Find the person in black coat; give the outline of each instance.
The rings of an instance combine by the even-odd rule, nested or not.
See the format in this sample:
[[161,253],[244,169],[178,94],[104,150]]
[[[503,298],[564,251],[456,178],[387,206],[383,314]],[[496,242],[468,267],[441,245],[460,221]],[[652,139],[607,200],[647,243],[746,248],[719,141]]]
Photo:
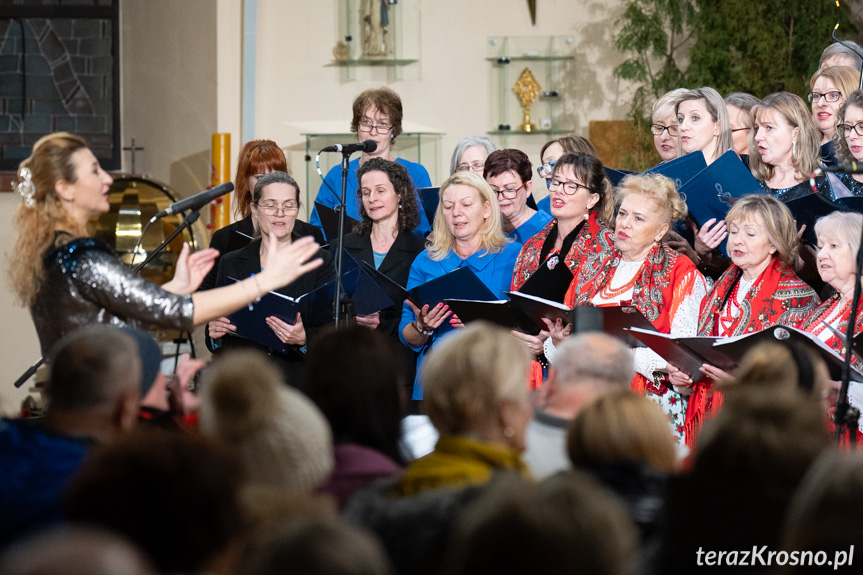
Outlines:
[[[235,180],[234,205],[234,213],[236,221],[215,231],[210,242],[210,247],[219,251],[220,257],[245,245],[249,238],[255,237],[256,231],[252,213],[252,193],[259,176],[276,171],[288,172],[286,157],[281,149],[273,140],[254,140],[246,143],[240,152]],[[325,245],[324,235],[318,227],[299,220],[294,221],[294,232],[297,237],[313,236],[318,244]],[[215,288],[219,262],[217,258],[210,272],[201,284],[199,291]]]
[[[271,243],[290,243],[300,237],[295,227],[296,215],[300,207],[299,187],[295,180],[285,172],[273,172],[259,177],[254,189],[252,206],[262,237],[254,240],[245,247],[227,254],[220,259],[215,286],[227,285],[232,279],[243,279],[262,272],[261,261],[272,248]],[[288,382],[294,385],[298,384],[307,344],[312,338],[311,328],[304,326],[302,316],[297,312],[293,326],[273,315],[266,319],[267,325],[287,348],[286,352],[268,349],[264,350],[278,363],[285,373]],[[335,278],[331,253],[320,249],[317,255],[325,261],[321,267],[300,277],[277,292],[295,299],[325,284]],[[208,322],[208,344],[216,352],[226,349],[240,347],[254,347],[262,350],[261,345],[232,335],[236,328],[228,318],[224,317]]]
[[[425,249],[425,240],[411,232],[420,223],[419,206],[411,179],[406,169],[397,163],[374,157],[362,165],[357,172],[358,181],[357,198],[361,220],[352,233],[346,235],[343,243],[345,250],[358,262],[364,261],[402,286],[406,286],[411,265],[418,254]],[[405,384],[413,386],[416,357],[414,352],[400,343],[398,339],[398,328],[401,316],[402,302],[396,302],[393,306],[367,316],[356,316],[356,322],[360,325],[383,332],[400,344],[399,348],[404,350],[407,368]],[[335,246],[332,252],[337,254]]]

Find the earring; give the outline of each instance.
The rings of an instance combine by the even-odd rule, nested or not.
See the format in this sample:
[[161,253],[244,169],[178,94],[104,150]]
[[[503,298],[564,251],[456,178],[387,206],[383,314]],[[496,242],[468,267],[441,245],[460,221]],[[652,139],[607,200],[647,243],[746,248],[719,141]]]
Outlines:
[[797,159],[796,145],[796,141],[793,141],[792,144],[792,155],[795,160]]
[[506,438],[512,438],[515,434],[515,430],[511,427],[508,426],[504,428],[503,433]]

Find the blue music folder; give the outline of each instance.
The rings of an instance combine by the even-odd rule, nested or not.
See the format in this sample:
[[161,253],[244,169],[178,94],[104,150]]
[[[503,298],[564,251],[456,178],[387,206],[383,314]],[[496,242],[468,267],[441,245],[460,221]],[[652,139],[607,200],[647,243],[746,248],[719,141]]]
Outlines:
[[428,187],[426,188],[418,188],[417,192],[419,196],[421,207],[424,211],[431,226],[433,227],[435,216],[439,202],[439,187]]
[[678,190],[684,198],[690,214],[699,226],[711,218],[723,219],[734,201],[721,198],[739,198],[747,194],[762,193],[762,188],[733,150],[729,150],[709,166],[704,169]]
[[623,170],[618,170],[606,167],[604,169],[606,177],[608,178],[612,185],[612,186],[616,188],[624,177],[633,173],[629,171]]
[[657,173],[668,177],[674,181],[678,190],[708,166],[701,152],[687,154],[668,162],[664,162],[650,168],[642,173]]

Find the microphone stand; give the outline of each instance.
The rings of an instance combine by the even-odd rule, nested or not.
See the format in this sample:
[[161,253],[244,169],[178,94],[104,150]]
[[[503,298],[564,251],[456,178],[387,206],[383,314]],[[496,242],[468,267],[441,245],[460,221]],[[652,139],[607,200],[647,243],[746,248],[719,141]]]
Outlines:
[[350,298],[345,294],[342,280],[343,258],[343,251],[345,228],[346,194],[350,152],[342,150],[341,173],[341,185],[340,202],[336,209],[338,214],[339,221],[338,223],[337,244],[339,248],[336,255],[335,268],[335,290],[333,304],[334,320],[335,328],[338,329],[342,323],[347,327],[353,314],[353,304]]
[[848,400],[848,392],[850,384],[851,364],[853,352],[853,341],[857,316],[859,312],[859,303],[861,296],[861,273],[863,269],[863,227],[861,227],[861,242],[856,255],[855,284],[852,304],[846,331],[845,354],[842,373],[841,384],[834,415],[836,439],[838,443],[841,439],[843,425],[847,427],[849,445],[853,451],[856,443],[856,435],[859,424],[860,412],[857,408],[851,406]]
[[[184,218],[181,223],[156,249],[152,251],[144,261],[138,265],[134,267],[132,271],[137,273],[147,265],[151,261],[180,233],[185,229],[191,226],[200,217],[200,208],[193,210],[186,216]],[[133,260],[136,253],[137,255],[137,248],[133,257]]]

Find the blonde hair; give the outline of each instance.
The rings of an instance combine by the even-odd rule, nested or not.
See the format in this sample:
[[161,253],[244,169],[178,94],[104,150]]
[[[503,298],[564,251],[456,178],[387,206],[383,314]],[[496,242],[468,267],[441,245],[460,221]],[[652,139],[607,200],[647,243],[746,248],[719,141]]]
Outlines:
[[628,389],[620,389],[602,395],[581,409],[569,428],[567,449],[570,460],[575,468],[592,468],[626,460],[646,463],[657,469],[671,473],[677,469],[676,445],[667,418],[656,403]]
[[677,88],[666,93],[654,102],[652,109],[652,119],[654,123],[658,121],[658,118],[664,117],[670,114],[675,116],[676,122],[676,113],[677,103],[680,98],[689,92],[686,88]]
[[765,232],[771,245],[776,248],[781,265],[785,267],[796,267],[797,263],[798,245],[795,222],[790,211],[784,203],[772,196],[764,194],[754,194],[744,196],[733,205],[725,219],[727,225],[753,218],[756,214],[762,218]]
[[701,87],[696,89],[690,90],[678,98],[675,104],[675,113],[678,113],[680,104],[685,101],[696,100],[704,100],[708,112],[711,116],[712,121],[718,123],[720,128],[720,132],[716,140],[713,151],[713,158],[717,159],[724,153],[733,147],[733,141],[729,117],[726,105],[721,95],[714,89],[710,87]]
[[9,256],[9,280],[18,304],[28,306],[32,304],[44,278],[43,256],[53,242],[55,231],[65,231],[79,237],[88,235],[88,229],[72,218],[55,191],[55,183],[61,180],[73,184],[76,180],[75,166],[72,157],[77,151],[88,148],[85,140],[79,136],[64,132],[45,135],[35,143],[30,157],[21,162],[19,169],[28,168],[32,175],[35,205],[31,208],[23,202],[19,205],[14,222],[17,233],[14,249]]
[[505,399],[523,399],[527,397],[527,374],[531,359],[529,350],[506,330],[483,321],[477,321],[448,336],[434,347],[421,368],[420,379],[424,388],[424,408],[431,421],[441,434],[460,434],[477,424],[489,421],[496,416],[499,401]]
[[635,174],[626,176],[619,185],[616,196],[616,203],[618,207],[628,195],[633,194],[641,195],[653,200],[663,212],[665,223],[670,223],[683,218],[687,213],[687,208],[684,200],[677,191],[674,181],[664,175],[653,173]]
[[766,181],[772,178],[774,173],[774,166],[762,162],[755,140],[759,114],[766,110],[773,110],[778,114],[793,128],[798,128],[799,132],[796,147],[796,155],[792,154],[791,164],[798,173],[804,176],[811,174],[820,167],[820,151],[821,133],[817,128],[811,118],[811,111],[800,97],[794,94],[786,92],[779,92],[767,96],[761,102],[753,107],[750,113],[754,128],[750,130],[749,143],[749,154],[751,171],[755,178],[762,181]]
[[429,256],[433,261],[439,261],[445,258],[455,245],[455,239],[447,226],[446,219],[444,215],[443,197],[446,190],[453,185],[465,185],[475,189],[482,204],[488,203],[491,208],[491,214],[480,228],[481,247],[490,253],[500,253],[510,240],[503,234],[502,221],[499,205],[490,187],[480,174],[469,172],[458,172],[449,177],[441,186],[439,192],[439,201],[434,221],[434,240],[428,248]]

